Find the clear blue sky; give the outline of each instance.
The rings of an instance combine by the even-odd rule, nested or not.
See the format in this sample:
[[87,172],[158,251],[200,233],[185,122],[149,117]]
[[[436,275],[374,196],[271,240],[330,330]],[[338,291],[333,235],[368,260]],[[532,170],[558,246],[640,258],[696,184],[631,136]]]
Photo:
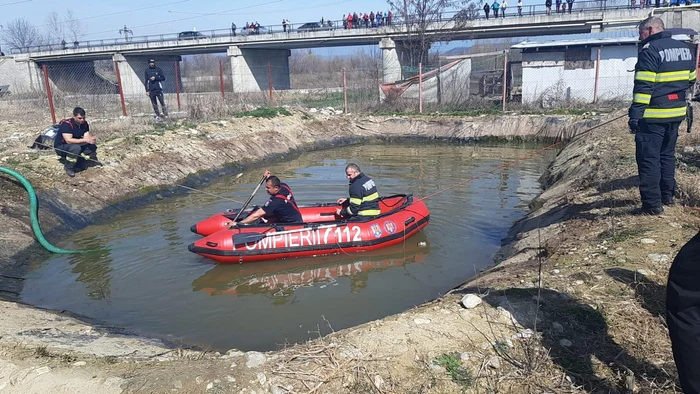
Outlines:
[[300,23],[319,20],[322,16],[328,19],[339,20],[344,13],[353,12],[388,11],[388,6],[385,0],[355,0],[351,2],[334,0],[230,0],[226,1],[208,0],[152,0],[88,1],[76,0],[69,2],[50,0],[0,0],[0,25],[5,25],[11,20],[18,18],[25,18],[42,30],[48,14],[54,11],[64,16],[69,6],[85,26],[86,35],[81,40],[86,40],[118,37],[118,32],[125,24],[138,36],[177,32],[195,28],[200,31],[229,28],[233,20],[240,29],[247,22],[257,21],[262,25],[279,25],[284,17],[294,23]]

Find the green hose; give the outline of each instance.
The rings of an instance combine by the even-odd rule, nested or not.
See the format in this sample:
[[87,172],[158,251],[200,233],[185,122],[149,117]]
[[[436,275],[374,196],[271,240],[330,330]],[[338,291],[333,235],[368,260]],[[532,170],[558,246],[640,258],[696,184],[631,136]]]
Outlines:
[[27,191],[30,199],[30,216],[32,229],[36,238],[45,249],[53,253],[68,254],[80,253],[81,251],[62,249],[54,246],[45,239],[40,227],[38,217],[38,201],[34,189],[28,180],[18,173],[10,169],[4,167],[0,167],[0,172],[5,173],[12,176],[20,182]]

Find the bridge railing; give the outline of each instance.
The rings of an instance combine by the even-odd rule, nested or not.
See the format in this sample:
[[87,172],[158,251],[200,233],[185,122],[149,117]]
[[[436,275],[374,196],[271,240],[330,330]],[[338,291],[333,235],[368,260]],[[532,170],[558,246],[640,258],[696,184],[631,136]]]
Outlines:
[[[178,41],[184,43],[227,37],[234,43],[238,40],[245,40],[244,37],[283,33],[290,34],[310,32],[318,32],[338,30],[360,30],[364,32],[371,29],[388,26],[404,26],[415,21],[407,21],[396,16],[372,21],[362,19],[357,23],[350,23],[346,20],[323,20],[323,26],[312,27],[304,26],[314,22],[271,25],[262,26],[258,29],[244,26],[236,28],[235,33],[232,28],[171,33],[143,36],[135,36],[83,41],[63,42],[9,49],[12,54],[83,49],[108,47],[112,46],[133,45]],[[504,10],[501,5],[498,17],[503,18],[529,17],[543,15],[548,15],[553,18],[560,16],[564,13],[571,14],[576,14],[633,8],[629,0],[611,0],[575,1],[571,3],[562,0],[560,8],[556,5],[556,0],[552,0],[550,8],[546,6],[543,0],[542,4],[523,6],[520,11],[517,6],[517,0],[510,0],[513,2]],[[434,23],[463,22],[496,18],[494,11],[491,7],[488,18],[482,9],[476,9],[471,12],[465,10],[441,13],[425,19]],[[649,6],[655,6],[655,0],[644,3]],[[670,4],[677,4],[680,0],[672,0]],[[664,5],[664,0],[658,4]]]

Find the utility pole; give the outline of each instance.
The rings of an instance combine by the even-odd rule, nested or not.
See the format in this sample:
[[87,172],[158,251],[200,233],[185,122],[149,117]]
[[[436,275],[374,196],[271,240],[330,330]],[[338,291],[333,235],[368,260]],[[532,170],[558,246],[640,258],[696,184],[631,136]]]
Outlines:
[[119,32],[121,36],[123,33],[126,42],[130,41],[129,40],[129,36],[130,34],[133,38],[133,31],[129,29],[128,29],[126,25],[124,25],[123,29],[120,29]]

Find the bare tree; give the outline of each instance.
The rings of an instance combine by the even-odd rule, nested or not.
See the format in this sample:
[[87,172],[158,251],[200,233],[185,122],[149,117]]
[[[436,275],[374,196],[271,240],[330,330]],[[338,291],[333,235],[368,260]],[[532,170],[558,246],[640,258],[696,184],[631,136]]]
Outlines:
[[67,31],[69,38],[75,42],[79,42],[77,40],[85,34],[85,26],[83,21],[75,17],[72,10],[68,10],[64,19],[65,28]]
[[31,24],[26,18],[18,18],[7,23],[6,28],[2,30],[2,39],[12,48],[25,48],[41,44],[42,40],[36,27]]
[[66,30],[64,21],[62,21],[58,13],[54,11],[49,13],[45,20],[45,28],[46,30],[45,35],[47,43],[55,43],[65,39],[66,35]]
[[[419,62],[425,62],[432,43],[440,41],[449,41],[449,35],[437,33],[448,29],[463,27],[464,23],[474,19],[473,15],[476,10],[472,0],[386,0],[394,15],[399,16],[399,20],[392,24],[400,24],[406,27],[407,39],[401,43],[407,53],[411,67],[416,67]],[[467,18],[461,17],[450,17],[450,11],[463,11],[471,17]]]

